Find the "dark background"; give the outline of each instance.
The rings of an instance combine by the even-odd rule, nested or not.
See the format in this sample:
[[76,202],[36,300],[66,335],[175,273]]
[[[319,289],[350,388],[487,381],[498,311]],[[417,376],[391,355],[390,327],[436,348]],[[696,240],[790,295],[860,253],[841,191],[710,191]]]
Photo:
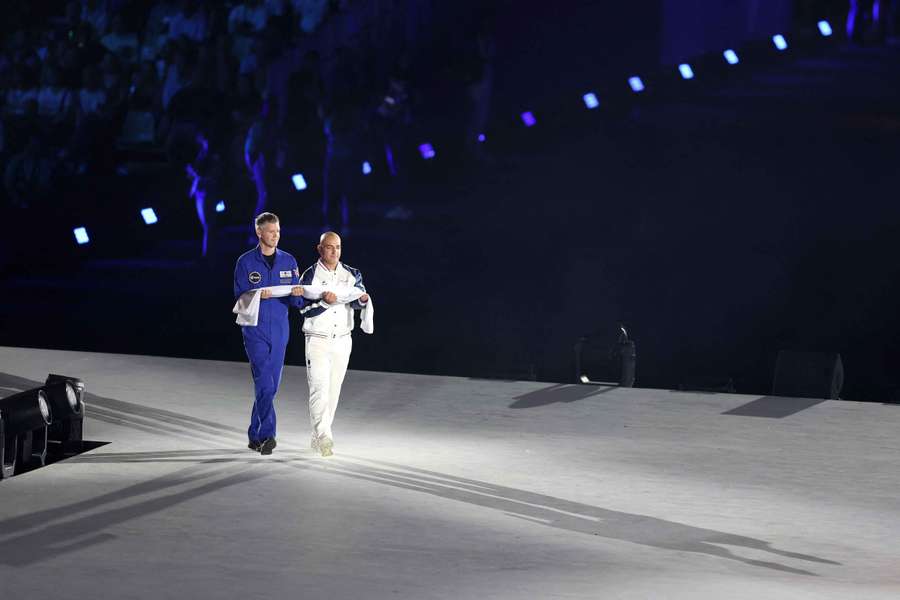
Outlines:
[[[496,57],[485,161],[471,160],[458,133],[466,120],[466,99],[452,75],[473,3],[436,8],[417,63],[418,110],[406,138],[404,186],[389,181],[377,142],[361,144],[358,157],[372,161],[374,174],[362,178],[344,245],[344,261],[362,270],[377,307],[376,334],[356,336],[352,368],[471,376],[573,381],[573,344],[588,333],[603,350],[615,339],[615,323],[624,322],[638,345],[637,386],[676,388],[731,380],[738,392],[768,393],[778,350],[793,349],[841,352],[847,376],[843,398],[890,402],[900,400],[898,299],[898,142],[900,138],[900,47],[881,43],[849,44],[843,35],[844,2],[620,2],[491,4]],[[232,261],[244,250],[255,199],[247,175],[234,168],[213,256],[199,260],[198,227],[182,170],[118,152],[114,163],[129,168],[60,178],[51,199],[25,210],[4,209],[0,344],[234,360],[245,360],[239,331],[230,313]],[[314,152],[273,176],[271,209],[282,218],[282,248],[311,265],[320,224],[321,158]],[[298,317],[287,363],[303,364]],[[78,225],[90,229],[92,244],[78,248],[70,232]],[[139,209],[153,205],[161,222],[148,228],[140,220]],[[438,151],[433,161],[419,159],[415,147],[427,139]],[[726,40],[743,61],[731,68],[720,58]],[[682,82],[673,64],[690,61],[697,79]],[[814,28],[818,18],[829,18],[836,35],[823,39]],[[601,108],[586,111],[580,96],[591,89],[598,94]],[[290,185],[291,172],[303,171],[310,187],[298,193]],[[641,74],[648,91],[632,95],[625,79]],[[768,38],[783,32],[791,48],[779,54]],[[523,110],[533,111],[538,124],[526,129],[518,117]],[[389,210],[398,203],[410,210],[408,218],[391,218]]]

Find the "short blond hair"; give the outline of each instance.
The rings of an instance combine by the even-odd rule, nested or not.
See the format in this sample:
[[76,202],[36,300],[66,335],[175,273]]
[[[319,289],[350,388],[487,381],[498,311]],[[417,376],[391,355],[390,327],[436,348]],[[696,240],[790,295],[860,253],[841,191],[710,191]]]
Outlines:
[[274,213],[268,212],[264,212],[257,216],[255,220],[255,224],[256,228],[261,228],[263,225],[271,223],[279,223],[279,218]]

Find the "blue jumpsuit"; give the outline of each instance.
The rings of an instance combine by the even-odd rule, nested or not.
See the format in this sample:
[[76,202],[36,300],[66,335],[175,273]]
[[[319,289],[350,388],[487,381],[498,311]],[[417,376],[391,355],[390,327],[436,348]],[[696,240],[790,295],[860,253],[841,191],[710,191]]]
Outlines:
[[[271,298],[260,301],[258,326],[241,326],[244,346],[250,362],[255,389],[255,396],[248,435],[250,443],[257,443],[276,436],[276,417],[274,407],[274,400],[281,378],[289,332],[288,310],[291,306],[300,307],[304,303],[301,297],[290,296],[281,298]],[[292,255],[277,249],[273,268],[268,265],[258,246],[238,257],[234,274],[234,294],[236,299],[248,290],[278,285],[298,285],[299,273],[297,262]]]

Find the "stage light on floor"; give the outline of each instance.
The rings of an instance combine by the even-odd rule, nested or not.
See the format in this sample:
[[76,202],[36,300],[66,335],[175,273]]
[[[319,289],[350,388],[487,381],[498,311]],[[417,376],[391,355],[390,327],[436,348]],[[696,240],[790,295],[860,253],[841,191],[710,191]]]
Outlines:
[[537,121],[532,112],[528,111],[524,111],[520,116],[523,123],[526,127],[531,127],[535,125]]
[[372,172],[372,168],[371,164],[367,161],[362,162],[362,174],[364,175],[368,175]]
[[158,218],[153,208],[145,208],[141,210],[141,215],[146,225],[150,225],[154,224],[158,222]]
[[48,449],[51,454],[58,456],[79,451],[83,437],[84,405],[84,383],[80,379],[63,375],[49,374],[43,389],[53,417],[53,421],[48,429]]
[[419,145],[419,152],[423,159],[428,160],[432,159],[436,153],[433,147],[430,143],[426,142]]
[[597,97],[592,91],[583,95],[583,101],[587,109],[596,109],[599,105],[599,101]]
[[685,63],[679,65],[678,69],[683,79],[690,80],[694,78],[694,73],[690,65]]
[[[630,339],[624,326],[619,324],[614,331],[615,339],[614,343],[601,332],[580,337],[574,346],[575,382],[583,384],[604,385],[626,387],[633,387],[635,382],[636,356],[636,347],[634,341]],[[599,379],[593,379],[592,375],[599,376]]]
[[732,49],[728,49],[723,52],[724,58],[729,65],[735,65],[739,63],[739,58],[736,52]]
[[631,76],[628,80],[629,85],[634,93],[639,93],[645,90],[645,86],[640,77],[636,76]]
[[783,51],[787,49],[788,45],[786,40],[783,35],[777,34],[772,37],[773,44],[779,51]]
[[17,455],[17,437],[6,434],[6,424],[2,412],[0,412],[0,480],[12,477],[15,473],[15,466]]
[[826,37],[830,37],[833,33],[832,27],[828,21],[824,20],[820,20],[817,25],[820,32],[822,36]]
[[46,463],[47,447],[47,427],[52,421],[52,413],[44,391],[38,387],[1,399],[0,406],[4,428],[4,462],[10,460],[6,457],[11,449],[15,456],[14,465],[10,471],[15,472],[34,466],[42,466]]
[[226,207],[224,201],[219,201],[216,206],[215,209],[217,213],[221,213],[225,211]]
[[301,191],[307,188],[307,184],[304,177],[301,173],[297,173],[292,176],[292,182],[294,186],[297,191]]
[[12,395],[0,400],[0,410],[3,414],[7,435],[17,435],[44,426],[49,425],[52,421],[52,413],[45,394],[41,388],[36,388]]
[[84,245],[89,243],[90,239],[87,231],[85,227],[79,227],[72,230],[77,243],[80,245]]
[[75,387],[73,384],[67,381],[48,381],[43,390],[52,415],[56,417],[54,420],[76,414],[80,414],[81,410],[81,402]]

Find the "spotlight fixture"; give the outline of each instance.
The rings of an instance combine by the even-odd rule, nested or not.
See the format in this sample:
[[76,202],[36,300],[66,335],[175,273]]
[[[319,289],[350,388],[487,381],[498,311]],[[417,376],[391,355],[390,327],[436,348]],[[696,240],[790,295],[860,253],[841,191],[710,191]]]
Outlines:
[[0,412],[0,480],[11,477],[15,474],[15,466],[17,455],[17,440],[16,436],[6,435],[6,424],[2,412]]
[[599,105],[599,101],[595,93],[589,92],[583,95],[583,101],[587,109],[596,109]]
[[694,73],[690,65],[685,63],[679,65],[678,69],[683,79],[690,80],[694,78]]
[[[4,463],[10,460],[8,455],[12,453],[14,466],[11,470],[15,472],[34,466],[42,466],[46,463],[47,449],[47,434],[48,426],[52,421],[52,412],[44,391],[40,388],[34,388],[5,398],[0,401],[0,413],[2,413],[3,429]],[[8,468],[4,465],[4,471]]]
[[54,419],[48,430],[48,442],[51,453],[59,455],[78,450],[83,438],[84,400],[84,383],[79,379],[62,375],[50,374],[47,378],[44,391]]
[[532,112],[528,111],[524,111],[520,116],[523,123],[526,127],[531,127],[535,125],[537,121]]
[[645,91],[645,86],[640,77],[636,76],[631,76],[628,80],[629,85],[634,93],[639,93]]
[[773,44],[779,51],[783,51],[787,49],[788,45],[786,40],[783,35],[777,34],[772,37]]
[[[633,387],[635,380],[636,352],[634,341],[629,338],[627,330],[622,324],[618,324],[615,330],[616,340],[609,349],[603,339],[608,337],[601,332],[586,335],[579,338],[574,346],[575,356],[575,381],[582,384],[603,385],[625,387]],[[598,368],[608,381],[593,380],[589,372]]]
[[728,49],[723,52],[724,57],[727,63],[731,65],[735,65],[739,63],[739,58],[736,52],[732,49]]
[[830,37],[833,33],[832,27],[828,21],[824,20],[820,20],[817,25],[820,32],[823,37]]
[[5,434],[15,436],[48,425],[52,422],[52,412],[45,393],[40,387],[29,390],[12,395],[0,400],[0,411],[3,415]]

